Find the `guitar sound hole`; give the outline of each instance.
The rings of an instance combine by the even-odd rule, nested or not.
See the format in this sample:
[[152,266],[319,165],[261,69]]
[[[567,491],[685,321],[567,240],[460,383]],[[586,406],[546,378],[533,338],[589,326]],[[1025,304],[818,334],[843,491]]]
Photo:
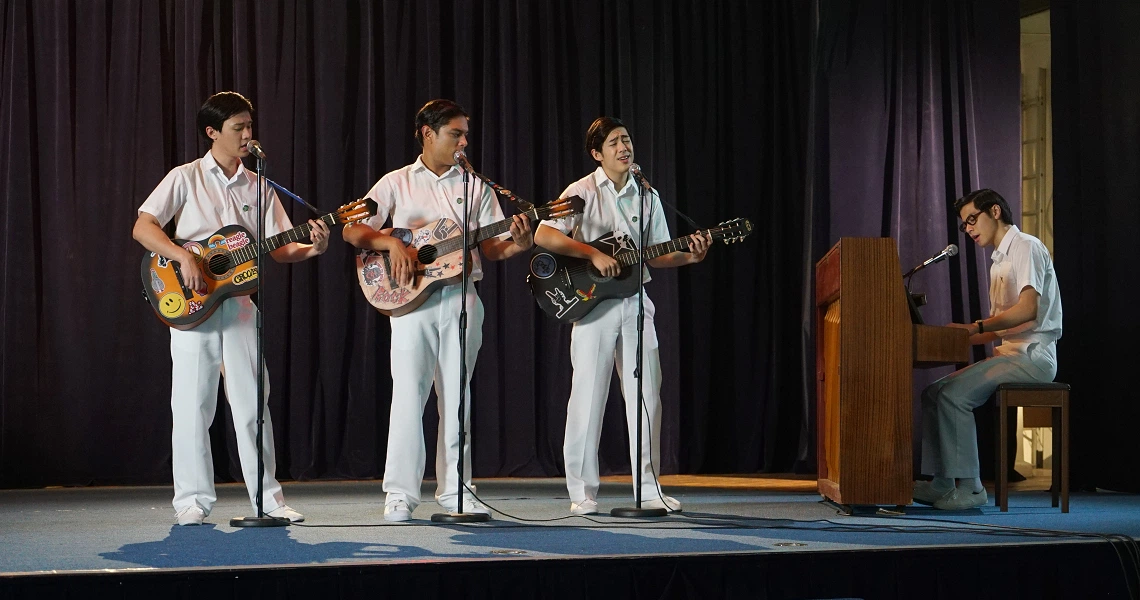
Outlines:
[[609,282],[613,278],[602,275],[591,263],[587,268],[587,272],[591,280],[596,283],[602,283]]
[[220,276],[228,272],[231,267],[231,263],[229,255],[220,253],[212,256],[208,259],[208,266],[211,273],[216,276]]
[[423,246],[418,249],[417,258],[421,264],[429,264],[435,261],[438,254],[437,249],[435,246],[429,244]]

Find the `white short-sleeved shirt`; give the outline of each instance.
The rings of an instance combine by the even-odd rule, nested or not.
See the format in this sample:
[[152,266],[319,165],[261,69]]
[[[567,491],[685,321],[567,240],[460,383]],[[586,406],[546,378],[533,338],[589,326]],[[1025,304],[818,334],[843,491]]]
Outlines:
[[1021,232],[1014,224],[1007,232],[991,256],[993,263],[990,270],[990,315],[994,316],[1009,309],[1017,303],[1022,290],[1027,287],[1035,289],[1039,295],[1036,319],[1016,327],[996,332],[1002,338],[1002,344],[994,348],[996,354],[1025,353],[1031,344],[1036,343],[1055,367],[1055,342],[1062,337],[1062,308],[1054,265],[1047,249],[1041,241],[1034,236]]
[[[379,231],[390,216],[393,228],[417,229],[443,218],[447,218],[460,227],[463,221],[462,202],[464,196],[462,171],[455,165],[439,177],[425,166],[421,156],[412,164],[386,174],[365,195],[376,202],[378,207],[375,215],[361,222]],[[490,190],[479,178],[471,177],[468,188],[473,204],[469,216],[469,230],[473,231],[504,219],[504,213]],[[479,281],[482,276],[480,252],[472,252],[471,281]],[[509,232],[497,237],[506,238]]]
[[[600,166],[594,172],[573,183],[562,193],[561,197],[580,196],[584,201],[583,214],[556,220],[545,220],[541,224],[554,228],[580,242],[591,242],[614,231],[620,231],[631,237],[636,245],[639,238],[639,189],[633,177],[629,177],[625,186],[619,192]],[[645,214],[649,224],[646,246],[670,241],[670,233],[660,201],[650,191],[645,196]],[[651,279],[647,268],[643,274],[643,282]]]
[[[172,217],[176,219],[175,237],[187,240],[200,240],[208,237],[224,226],[237,224],[245,227],[253,235],[257,235],[257,210],[256,175],[247,170],[240,163],[233,177],[227,179],[211,153],[207,152],[202,158],[172,169],[137,210],[153,215],[164,227]],[[292,229],[292,225],[275,192],[269,187],[262,208],[265,217],[263,235],[267,237]]]

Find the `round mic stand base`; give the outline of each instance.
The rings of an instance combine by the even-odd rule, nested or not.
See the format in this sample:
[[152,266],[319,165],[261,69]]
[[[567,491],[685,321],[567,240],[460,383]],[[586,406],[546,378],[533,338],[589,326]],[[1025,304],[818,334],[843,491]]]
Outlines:
[[614,517],[635,518],[662,517],[667,516],[667,510],[663,508],[644,508],[626,507],[624,508],[615,508],[611,510],[610,515]]
[[230,527],[272,527],[287,526],[290,524],[288,519],[281,519],[265,516],[263,517],[237,517],[230,520]]
[[482,513],[439,513],[431,515],[431,521],[437,523],[457,523],[461,524],[466,523],[477,523],[490,521],[490,515]]

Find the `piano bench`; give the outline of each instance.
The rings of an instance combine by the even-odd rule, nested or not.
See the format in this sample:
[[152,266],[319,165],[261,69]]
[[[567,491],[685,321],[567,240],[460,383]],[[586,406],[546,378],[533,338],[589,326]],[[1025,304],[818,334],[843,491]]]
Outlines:
[[1050,407],[1052,419],[1052,506],[1057,508],[1059,499],[1062,513],[1069,513],[1069,409],[1070,385],[1062,383],[1010,383],[1000,384],[994,394],[997,409],[996,446],[995,504],[1000,507],[1000,512],[1008,512],[1008,470],[1014,457],[1008,455],[1007,444],[1007,424],[1011,409],[1018,407]]

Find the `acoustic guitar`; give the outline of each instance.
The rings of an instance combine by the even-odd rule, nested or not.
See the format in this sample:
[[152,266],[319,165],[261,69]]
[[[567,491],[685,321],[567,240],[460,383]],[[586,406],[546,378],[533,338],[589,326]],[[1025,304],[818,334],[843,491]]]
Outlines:
[[[206,239],[195,241],[176,239],[171,241],[192,252],[204,276],[206,291],[191,290],[185,285],[179,263],[154,252],[144,252],[141,267],[143,294],[161,321],[170,327],[181,330],[192,329],[207,318],[229,297],[253,294],[257,289],[256,249],[255,236],[240,225],[229,225],[220,229]],[[317,219],[331,226],[359,221],[375,214],[378,207],[373,200],[362,199],[345,205]],[[307,222],[289,230],[265,239],[262,245],[264,254],[292,242],[304,242],[309,241],[312,227]]]

